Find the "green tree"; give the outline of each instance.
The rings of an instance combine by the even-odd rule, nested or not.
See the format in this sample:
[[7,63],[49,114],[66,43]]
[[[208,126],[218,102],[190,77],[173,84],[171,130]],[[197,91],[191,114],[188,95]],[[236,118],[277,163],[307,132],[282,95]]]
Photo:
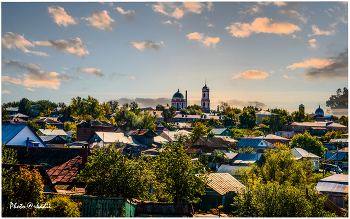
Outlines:
[[114,100],[111,100],[106,103],[110,106],[111,113],[114,113],[118,111],[119,103],[118,102]]
[[232,111],[228,112],[224,117],[224,119],[223,123],[225,127],[230,126],[235,126],[238,118],[236,114]]
[[131,102],[129,106],[130,106],[130,109],[131,111],[135,111],[139,109],[139,107],[137,103],[135,102]]
[[64,122],[64,131],[77,131],[77,125],[78,124],[74,123],[67,121],[68,122]]
[[319,156],[323,156],[325,152],[325,149],[323,145],[317,138],[312,136],[306,131],[305,133],[301,134],[301,133],[293,137],[290,143],[290,147],[292,148],[297,147],[301,148],[307,151],[315,154]]
[[22,98],[19,104],[19,107],[18,112],[29,116],[31,113],[31,101],[30,101],[26,98]]
[[201,153],[203,154],[200,154],[198,161],[202,164],[204,165],[202,166],[207,166],[208,162],[208,157],[206,153]]
[[15,149],[7,147],[4,142],[2,145],[2,163],[12,164],[16,164],[18,162],[17,159],[17,151]]
[[111,108],[109,104],[105,102],[101,103],[100,106],[104,109],[105,113],[105,115],[108,115],[112,113]]
[[340,88],[336,90],[336,95],[331,95],[331,96],[327,102],[326,100],[326,106],[331,108],[333,112],[333,114],[337,114],[338,113],[337,110],[347,110],[348,108],[348,90],[345,86],[343,89],[343,92]]
[[8,113],[6,109],[7,108],[2,107],[2,121],[7,120],[8,120]]
[[33,120],[28,120],[27,123],[36,133],[41,127],[39,124],[35,123],[35,121]]
[[86,183],[86,194],[91,195],[107,197],[114,197],[135,198],[145,200],[149,200],[150,196],[149,185],[152,175],[149,171],[146,164],[142,158],[137,160],[133,159],[130,160],[126,157],[121,152],[111,145],[106,146],[108,147],[94,150],[94,154],[88,157],[88,161],[86,164],[84,169],[78,174],[77,179]]
[[190,134],[190,138],[193,143],[198,137],[203,136],[207,136],[207,127],[205,125],[200,122],[196,122],[194,125],[192,132],[192,134]]
[[340,119],[340,124],[348,127],[348,117],[346,116],[341,116]]
[[35,211],[34,216],[37,217],[80,217],[81,215],[79,208],[79,204],[71,200],[70,196],[58,195],[56,195],[51,198],[48,199],[45,203],[51,207],[49,208],[40,208]]
[[239,118],[241,125],[242,125],[250,129],[254,128],[257,123],[257,116],[255,110],[250,108],[246,108],[241,114]]
[[164,109],[165,109],[163,105],[159,104],[156,106],[156,111],[164,111]]
[[167,200],[158,199],[161,201],[169,201],[179,203],[183,199],[191,203],[195,203],[200,201],[200,196],[204,194],[208,182],[207,175],[200,162],[193,162],[190,156],[188,156],[183,148],[183,143],[177,143],[175,144],[165,144],[160,154],[155,157],[152,165],[153,173],[155,174],[155,178],[158,184],[157,189],[158,193],[166,195]]
[[225,152],[221,152],[217,150],[214,151],[214,156],[212,162],[228,162],[229,160],[229,159]]

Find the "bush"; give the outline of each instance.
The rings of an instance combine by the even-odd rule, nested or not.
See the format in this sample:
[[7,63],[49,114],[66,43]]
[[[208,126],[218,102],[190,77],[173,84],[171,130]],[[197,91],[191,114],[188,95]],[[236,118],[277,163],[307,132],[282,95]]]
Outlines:
[[80,203],[77,203],[71,200],[70,196],[57,195],[47,200],[46,205],[52,207],[50,208],[40,208],[36,209],[34,216],[39,217],[80,217],[81,214],[79,209]]

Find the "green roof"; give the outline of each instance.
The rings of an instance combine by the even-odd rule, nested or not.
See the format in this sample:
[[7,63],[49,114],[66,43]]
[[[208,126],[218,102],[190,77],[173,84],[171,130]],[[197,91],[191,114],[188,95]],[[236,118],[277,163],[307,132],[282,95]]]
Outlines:
[[183,94],[179,92],[179,88],[178,91],[173,95],[172,99],[184,99],[184,98]]

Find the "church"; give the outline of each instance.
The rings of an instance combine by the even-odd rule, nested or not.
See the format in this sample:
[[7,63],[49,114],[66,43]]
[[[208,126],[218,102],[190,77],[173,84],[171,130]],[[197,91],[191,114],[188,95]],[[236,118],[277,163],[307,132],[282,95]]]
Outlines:
[[[178,90],[173,96],[171,101],[171,105],[177,108],[177,110],[183,109],[187,108],[187,89],[186,92],[186,98],[179,90],[178,88]],[[201,111],[205,113],[210,113],[210,105],[209,90],[209,86],[208,88],[205,82],[205,86],[202,89],[201,107]]]

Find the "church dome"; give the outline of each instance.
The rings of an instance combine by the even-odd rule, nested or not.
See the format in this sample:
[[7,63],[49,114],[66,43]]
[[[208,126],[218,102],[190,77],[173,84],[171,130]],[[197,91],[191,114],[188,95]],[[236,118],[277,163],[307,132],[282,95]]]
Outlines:
[[315,114],[322,115],[323,117],[324,113],[323,109],[320,108],[320,104],[318,109],[316,109]]
[[179,88],[178,91],[173,95],[172,99],[184,99],[184,98],[183,94],[179,92]]

